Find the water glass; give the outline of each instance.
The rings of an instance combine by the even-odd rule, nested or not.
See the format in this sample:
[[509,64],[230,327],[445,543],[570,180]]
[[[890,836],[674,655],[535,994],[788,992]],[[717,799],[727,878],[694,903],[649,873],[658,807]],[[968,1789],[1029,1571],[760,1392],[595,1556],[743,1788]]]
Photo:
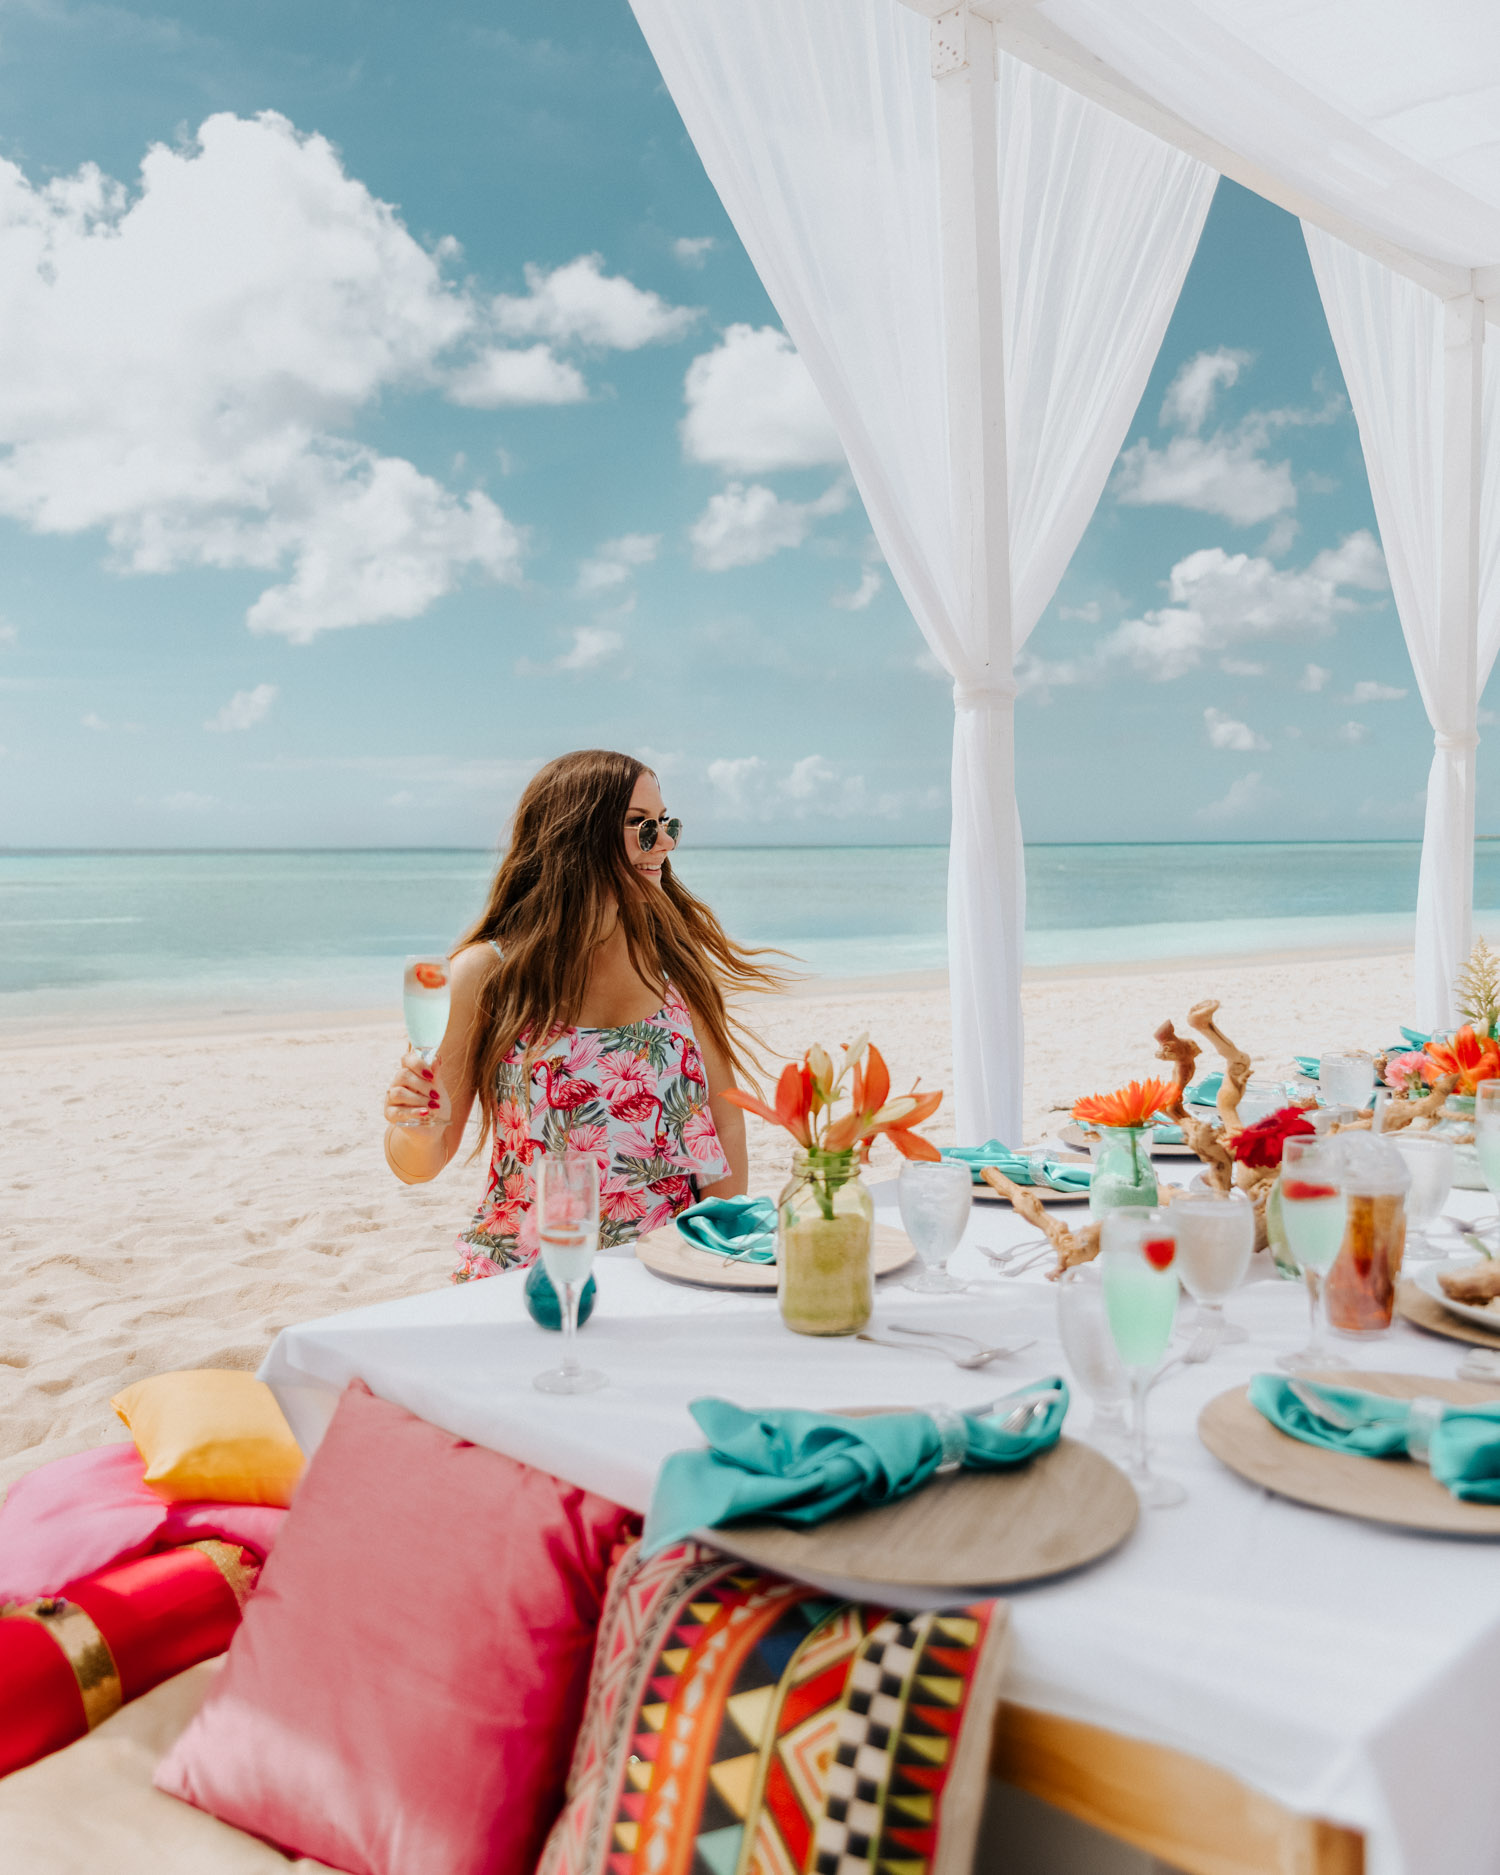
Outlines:
[[1319,1057],[1319,1086],[1322,1100],[1329,1105],[1364,1109],[1375,1086],[1374,1058],[1367,1053],[1356,1051],[1334,1051]]
[[1113,1341],[1105,1305],[1102,1278],[1097,1262],[1075,1265],[1063,1273],[1057,1285],[1057,1316],[1059,1336],[1066,1360],[1076,1382],[1093,1403],[1089,1431],[1095,1443],[1122,1456],[1129,1446],[1125,1408],[1129,1395],[1129,1379]]
[[1486,1080],[1477,1084],[1475,1099],[1475,1149],[1480,1171],[1488,1188],[1500,1204],[1500,1080]]
[[1176,1231],[1181,1284],[1198,1304],[1198,1327],[1213,1334],[1213,1346],[1247,1341],[1248,1331],[1225,1316],[1223,1300],[1244,1280],[1254,1248],[1255,1226],[1254,1205],[1241,1194],[1190,1197],[1173,1203],[1170,1217]]
[[1404,1160],[1412,1179],[1406,1195],[1406,1241],[1404,1257],[1414,1262],[1445,1254],[1430,1243],[1427,1233],[1441,1214],[1451,1191],[1454,1166],[1454,1149],[1451,1141],[1428,1134],[1413,1134],[1408,1130],[1384,1136]]
[[947,1272],[946,1261],[961,1240],[972,1207],[973,1183],[970,1167],[959,1161],[946,1159],[937,1161],[904,1160],[898,1182],[898,1203],[902,1226],[917,1252],[918,1268],[903,1284],[906,1288],[923,1293],[957,1293],[967,1286]]
[[1289,1252],[1303,1272],[1309,1295],[1310,1321],[1309,1341],[1304,1348],[1278,1357],[1277,1366],[1294,1373],[1311,1373],[1346,1366],[1347,1362],[1327,1349],[1322,1304],[1322,1280],[1337,1258],[1345,1235],[1348,1207],[1341,1147],[1336,1136],[1329,1138],[1288,1138],[1284,1143],[1280,1181],[1283,1228]]
[[579,1366],[576,1347],[579,1302],[597,1252],[599,1229],[599,1166],[593,1157],[576,1153],[571,1155],[539,1154],[531,1164],[535,1180],[534,1209],[542,1262],[562,1305],[563,1355],[561,1367],[535,1375],[533,1385],[547,1393],[572,1394],[594,1391],[607,1383],[605,1373]]
[[[445,955],[406,956],[403,971],[403,1009],[409,1042],[419,1055],[424,1066],[430,1066],[442,1042],[449,1018],[451,964]],[[404,1126],[415,1127],[442,1122],[440,1113],[420,1111],[394,1123]]]
[[1169,1211],[1128,1209],[1110,1212],[1102,1222],[1100,1264],[1105,1307],[1115,1348],[1129,1376],[1133,1407],[1133,1448],[1127,1469],[1142,1503],[1157,1509],[1183,1502],[1187,1494],[1181,1484],[1151,1471],[1146,1421],[1149,1387],[1166,1351],[1175,1322],[1179,1290],[1176,1233]]

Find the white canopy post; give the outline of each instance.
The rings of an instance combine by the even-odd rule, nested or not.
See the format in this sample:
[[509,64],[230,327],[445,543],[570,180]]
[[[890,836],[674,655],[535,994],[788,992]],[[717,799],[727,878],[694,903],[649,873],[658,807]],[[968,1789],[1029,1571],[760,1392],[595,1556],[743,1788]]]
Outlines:
[[1416,1008],[1419,1025],[1432,1029],[1451,1027],[1457,1020],[1455,981],[1472,948],[1474,853],[1479,680],[1479,595],[1485,323],[1482,302],[1472,293],[1445,302],[1442,317],[1442,421],[1438,592],[1439,710],[1431,713],[1435,746],[1429,777],[1417,909],[1416,948]]
[[1021,973],[1025,923],[1024,853],[1015,796],[1015,751],[1005,374],[994,32],[992,25],[960,5],[933,20],[931,46],[936,102],[943,311],[947,364],[947,415],[956,566],[967,656],[955,664],[948,920],[956,1127],[959,1139],[1022,1141],[1022,1055]]

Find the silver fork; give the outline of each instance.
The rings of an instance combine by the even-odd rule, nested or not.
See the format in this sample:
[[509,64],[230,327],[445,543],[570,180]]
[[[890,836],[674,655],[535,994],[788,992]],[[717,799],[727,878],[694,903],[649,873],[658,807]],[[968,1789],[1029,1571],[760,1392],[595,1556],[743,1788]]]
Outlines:
[[1288,1382],[1289,1391],[1307,1411],[1333,1428],[1340,1431],[1352,1431],[1365,1423],[1359,1416],[1326,1400],[1305,1383],[1293,1379]]
[[941,1355],[957,1367],[965,1369],[980,1369],[993,1360],[1016,1353],[1033,1344],[1032,1340],[1021,1338],[989,1349],[975,1342],[972,1353],[958,1354],[943,1346],[924,1346],[921,1341],[894,1341],[862,1331],[856,1338],[860,1341],[900,1351],[915,1352],[928,1352]]
[[1048,1256],[1054,1254],[1053,1246],[1045,1239],[1038,1243],[1028,1243],[1015,1247],[1008,1251],[998,1252],[985,1245],[978,1246],[988,1261],[996,1266],[998,1273],[1007,1277],[1020,1275],[1041,1263]]
[[1001,1353],[1009,1353],[1032,1344],[1031,1339],[1016,1339],[994,1348],[988,1347],[977,1338],[958,1331],[951,1331],[903,1324],[892,1323],[885,1324],[891,1331],[902,1335],[933,1340],[961,1343],[981,1354],[992,1358]]
[[1197,1332],[1185,1348],[1164,1364],[1149,1383],[1153,1387],[1181,1366],[1203,1363],[1210,1357],[1217,1342],[1218,1337],[1212,1329],[1202,1329]]

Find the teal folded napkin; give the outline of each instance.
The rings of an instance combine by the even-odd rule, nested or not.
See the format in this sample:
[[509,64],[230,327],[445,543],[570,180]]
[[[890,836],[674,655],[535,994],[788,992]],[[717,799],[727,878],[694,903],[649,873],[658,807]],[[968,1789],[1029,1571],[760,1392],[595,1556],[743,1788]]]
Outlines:
[[1302,1076],[1315,1080],[1319,1080],[1320,1068],[1320,1057],[1304,1055],[1294,1055],[1294,1059]]
[[1414,1403],[1352,1389],[1302,1383],[1313,1395],[1358,1418],[1358,1425],[1343,1431],[1318,1418],[1292,1393],[1289,1381],[1264,1372],[1252,1378],[1249,1391],[1250,1402],[1273,1424],[1291,1437],[1329,1449],[1376,1458],[1411,1456],[1427,1461],[1434,1477],[1460,1499],[1500,1504],[1500,1405],[1444,1406],[1439,1417],[1426,1402],[1414,1415]]
[[[993,1166],[1018,1186],[1034,1185],[1031,1159],[1027,1155],[1012,1152],[1000,1142],[993,1139],[978,1147],[948,1147],[940,1149],[943,1157],[966,1164],[970,1169],[974,1184],[982,1183],[982,1169]],[[1092,1177],[1092,1166],[1044,1158],[1041,1162],[1042,1175],[1049,1185],[1063,1190],[1087,1190]]]
[[1201,1080],[1191,1084],[1185,1089],[1185,1098],[1188,1103],[1196,1105],[1214,1106],[1223,1080],[1223,1073],[1209,1074]]
[[696,1247],[733,1260],[764,1264],[775,1260],[776,1205],[771,1198],[734,1197],[705,1199],[677,1214],[677,1230]]
[[[693,1401],[689,1410],[708,1440],[708,1449],[675,1452],[664,1463],[647,1516],[642,1549],[647,1557],[700,1530],[747,1518],[766,1518],[798,1528],[809,1528],[848,1508],[880,1505],[907,1495],[930,1479],[946,1459],[972,1469],[1005,1469],[1021,1465],[1057,1443],[1070,1401],[1064,1379],[1053,1376],[1004,1396],[984,1418],[940,1408],[852,1417],[794,1409],[748,1411],[720,1398]],[[1025,1398],[1044,1396],[1047,1408],[1018,1434],[1002,1430],[1005,1415]]]
[[1410,1049],[1415,1050],[1422,1049],[1432,1037],[1430,1033],[1419,1032],[1401,1025],[1401,1032]]

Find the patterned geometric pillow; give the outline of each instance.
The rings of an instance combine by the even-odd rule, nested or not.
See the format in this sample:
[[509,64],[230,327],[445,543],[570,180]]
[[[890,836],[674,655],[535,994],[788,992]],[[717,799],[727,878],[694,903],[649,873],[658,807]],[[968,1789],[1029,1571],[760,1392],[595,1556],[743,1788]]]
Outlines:
[[688,1541],[643,1562],[634,1545],[615,1567],[598,1637],[585,1714],[570,1772],[567,1804],[549,1836],[536,1875],[832,1875],[956,1875],[970,1864],[987,1778],[990,1734],[1007,1641],[1008,1609],[995,1601],[944,1613],[898,1613],[838,1600]]

